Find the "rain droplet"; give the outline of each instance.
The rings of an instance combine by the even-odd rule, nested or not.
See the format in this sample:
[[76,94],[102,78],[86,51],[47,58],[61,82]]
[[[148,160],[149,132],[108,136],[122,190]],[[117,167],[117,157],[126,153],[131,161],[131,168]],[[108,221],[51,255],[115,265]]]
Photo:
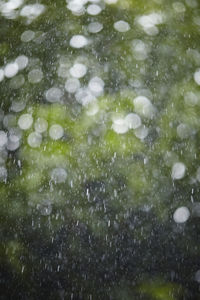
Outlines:
[[67,173],[65,169],[63,168],[56,168],[52,170],[51,175],[51,180],[55,182],[56,183],[64,183],[66,181],[67,177]]
[[96,101],[91,103],[87,106],[87,109],[86,114],[89,116],[93,116],[97,114],[99,110],[99,107],[97,102]]
[[189,209],[186,207],[181,207],[177,208],[173,215],[173,218],[176,223],[184,223],[189,219],[190,215]]
[[174,164],[172,168],[172,175],[171,173],[172,179],[176,180],[181,179],[183,178],[185,174],[186,168],[184,164],[180,162],[178,162]]
[[155,110],[151,102],[147,97],[143,96],[138,96],[133,100],[134,106],[134,110],[139,114],[147,118],[152,118],[154,116]]
[[24,32],[23,32],[21,36],[21,41],[24,42],[29,42],[34,39],[35,35],[35,32],[31,31],[32,30],[28,30]]
[[200,69],[198,69],[194,74],[194,79],[197,84],[200,85]]
[[14,112],[19,112],[23,110],[24,110],[24,109],[26,106],[26,101],[25,103],[22,99],[22,101],[13,101],[11,105],[10,110]]
[[94,33],[94,34],[99,32],[103,29],[103,25],[101,23],[97,22],[93,22],[88,25],[88,30],[90,33]]
[[35,69],[31,70],[28,74],[28,80],[29,82],[35,84],[33,83],[38,83],[42,80],[43,76],[43,73],[41,69]]
[[5,68],[4,71],[4,75],[8,78],[14,77],[18,72],[18,65],[15,61],[14,63],[8,63]]
[[72,79],[68,79],[65,84],[65,88],[68,93],[75,93],[80,87],[80,82],[79,80],[75,78],[70,78]]
[[63,127],[58,124],[55,124],[51,126],[49,130],[49,134],[50,136],[53,140],[57,140],[61,138],[63,138],[61,137],[65,134],[64,133]]
[[101,78],[97,77],[93,77],[89,82],[88,86],[90,90],[95,96],[99,96],[103,94],[104,90],[104,82]]
[[28,64],[28,57],[24,55],[20,55],[22,56],[18,56],[15,61],[17,63],[19,70],[22,70],[26,68]]
[[42,137],[40,133],[36,132],[33,132],[29,134],[28,138],[27,142],[28,141],[29,146],[35,148],[40,146],[42,141]]
[[141,119],[137,114],[131,113],[129,114],[125,117],[125,121],[127,124],[129,129],[135,129],[141,126]]
[[143,140],[148,136],[149,130],[145,125],[141,125],[141,126],[135,129],[135,136],[140,139]]
[[114,25],[115,30],[116,30],[123,33],[124,32],[126,32],[130,30],[130,25],[126,22],[122,20],[115,22]]
[[95,96],[91,93],[89,89],[85,88],[80,88],[75,95],[75,97],[78,103],[83,104],[81,105],[85,106],[94,101],[95,100],[96,100]]
[[35,123],[34,126],[36,132],[41,133],[45,132],[46,131],[48,127],[48,123],[45,119],[41,118],[38,118]]
[[71,38],[70,42],[70,46],[74,48],[78,48],[76,49],[84,47],[88,44],[88,42],[87,38],[82,35],[75,35]]
[[41,215],[46,216],[50,215],[52,211],[52,205],[50,201],[46,200],[43,201],[43,202],[37,205],[37,209],[40,211]]
[[87,72],[87,68],[84,64],[76,63],[76,65],[75,63],[71,69],[70,67],[70,71],[69,69],[71,75],[76,78],[80,78],[84,77]]
[[186,9],[185,8],[184,4],[180,2],[174,2],[172,5],[174,10],[178,13],[182,13],[185,12]]
[[33,122],[33,119],[31,115],[29,114],[25,114],[21,115],[18,121],[18,123],[19,127],[23,130],[26,130],[30,128]]
[[181,125],[180,123],[177,127],[177,132],[178,136],[182,139],[185,139],[189,137],[192,133],[192,131],[190,127],[186,124],[181,123]]
[[93,4],[92,4],[88,6],[87,9],[87,13],[94,16],[99,14],[100,12],[101,14],[102,9],[99,5]]
[[119,134],[123,134],[129,131],[127,130],[129,129],[127,124],[124,119],[125,118],[113,118],[113,121],[112,128],[115,132]]
[[23,85],[25,81],[25,79],[23,75],[21,74],[19,75],[18,75],[11,79],[10,83],[10,87],[13,89],[17,89],[23,86]]

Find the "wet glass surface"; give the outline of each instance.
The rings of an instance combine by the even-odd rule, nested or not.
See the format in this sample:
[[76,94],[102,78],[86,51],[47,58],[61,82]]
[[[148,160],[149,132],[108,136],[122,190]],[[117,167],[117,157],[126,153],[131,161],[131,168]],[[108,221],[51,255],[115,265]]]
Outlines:
[[1,299],[66,299],[161,300],[198,299],[200,279],[200,222],[200,201],[199,197],[200,167],[200,3],[196,0],[175,1],[153,0],[52,0],[48,1],[0,0],[0,206],[1,232],[0,262],[1,274]]

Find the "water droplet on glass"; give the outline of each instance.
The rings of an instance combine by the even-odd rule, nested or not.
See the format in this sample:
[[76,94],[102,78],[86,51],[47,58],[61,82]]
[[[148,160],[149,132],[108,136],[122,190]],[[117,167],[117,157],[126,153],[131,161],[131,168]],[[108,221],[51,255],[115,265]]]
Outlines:
[[97,114],[99,110],[99,107],[97,102],[95,101],[91,103],[87,106],[86,114],[89,116],[93,116]]
[[93,77],[89,82],[88,86],[90,91],[91,91],[93,95],[98,96],[102,95],[104,91],[104,82],[101,78],[97,77]]
[[177,132],[178,136],[182,139],[185,139],[189,137],[192,133],[192,131],[190,127],[186,124],[181,123],[181,125],[180,123],[177,127]]
[[63,168],[56,168],[52,170],[51,175],[51,180],[55,182],[53,183],[64,183],[66,181],[67,177],[67,173],[65,169]]
[[38,118],[35,122],[34,127],[36,132],[40,133],[44,133],[47,129],[48,127],[48,123],[45,119],[41,118]]
[[36,4],[25,5],[20,12],[20,15],[27,18],[31,21],[35,19],[42,14],[45,10],[45,6],[41,4],[36,3]]
[[174,10],[176,11],[174,12],[181,13],[185,12],[186,9],[185,8],[184,4],[180,2],[174,2],[172,5]]
[[28,74],[28,80],[29,82],[35,84],[33,83],[38,83],[42,80],[43,76],[43,73],[41,69],[35,69],[31,70]]
[[63,95],[63,91],[60,89],[56,87],[54,87],[50,88],[49,90],[47,90],[45,94],[46,100],[53,103],[54,102],[60,102],[61,98]]
[[53,140],[57,140],[61,138],[63,138],[61,137],[65,134],[64,133],[63,127],[58,124],[55,124],[51,126],[49,130],[49,134],[50,136]]
[[69,70],[71,75],[76,78],[80,78],[84,77],[87,72],[87,67],[83,64],[77,63],[73,65],[74,66],[69,69],[71,70]]
[[101,23],[97,22],[93,22],[89,24],[88,27],[88,31],[91,33],[96,33],[100,32],[103,28],[103,25]]
[[122,20],[115,22],[114,25],[115,30],[116,30],[123,33],[124,32],[126,32],[130,30],[130,25],[126,22]]
[[181,207],[177,208],[173,215],[173,218],[176,223],[184,223],[189,219],[190,215],[189,209],[186,207]]
[[28,141],[29,146],[35,148],[40,146],[42,141],[42,137],[40,133],[36,132],[33,132],[29,134],[28,138],[27,142]]
[[113,120],[112,128],[115,132],[119,134],[123,134],[127,132],[128,132],[129,129],[127,123],[126,123],[124,118],[116,117],[114,117]]
[[4,75],[8,78],[14,77],[18,72],[18,65],[15,61],[14,63],[8,63],[5,68],[4,71]]
[[19,75],[18,75],[11,79],[10,83],[10,87],[13,89],[17,89],[21,87],[22,87],[25,82],[25,79],[23,75],[21,74]]
[[145,125],[141,125],[141,126],[135,129],[135,136],[140,139],[143,140],[148,136],[149,130]]
[[134,109],[138,114],[147,118],[153,118],[155,111],[155,110],[151,102],[147,97],[143,96],[137,96],[133,101],[134,105]]
[[29,114],[25,114],[21,115],[18,121],[18,123],[19,127],[23,130],[28,130],[31,126],[33,122],[33,119],[31,115]]
[[21,36],[21,41],[24,42],[29,42],[34,39],[35,35],[35,32],[30,30],[26,30],[28,31],[24,31]]
[[194,79],[197,84],[200,85],[200,69],[198,69],[194,74]]
[[87,8],[87,12],[89,15],[93,15],[94,16],[99,14],[100,12],[101,14],[102,9],[99,5],[93,4],[89,5]]
[[127,123],[129,129],[135,129],[141,126],[141,119],[138,115],[134,113],[132,113],[128,114],[125,118],[125,122]]
[[45,216],[49,216],[51,214],[52,210],[52,205],[50,201],[48,200],[44,200],[42,203],[38,204],[37,205],[37,209],[40,211],[41,215]]
[[10,110],[14,112],[21,112],[26,106],[26,102],[22,100],[23,101],[13,101],[11,105]]
[[24,55],[21,55],[17,57],[15,61],[17,63],[19,70],[22,70],[26,68],[28,64],[28,57]]
[[83,104],[81,105],[85,106],[94,101],[95,99],[96,101],[96,97],[92,94],[88,88],[81,88],[76,92],[75,97],[78,103]]
[[176,180],[181,179],[183,178],[185,174],[186,168],[184,164],[180,162],[178,162],[174,164],[172,168],[172,174],[171,172],[172,179]]
[[65,84],[65,88],[68,93],[75,93],[80,87],[80,81],[76,78],[70,78],[72,79],[68,79]]
[[75,35],[71,38],[70,42],[70,46],[74,48],[80,48],[85,47],[88,43],[88,42],[87,38],[82,35]]

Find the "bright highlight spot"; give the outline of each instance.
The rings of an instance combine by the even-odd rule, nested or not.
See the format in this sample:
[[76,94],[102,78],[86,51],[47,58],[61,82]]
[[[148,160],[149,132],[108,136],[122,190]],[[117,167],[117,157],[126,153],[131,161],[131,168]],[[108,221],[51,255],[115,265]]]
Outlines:
[[86,39],[83,35],[75,35],[71,38],[70,42],[70,46],[74,48],[81,48],[85,47],[88,43],[87,37]]
[[181,207],[177,208],[173,215],[173,218],[176,223],[184,223],[189,219],[190,215],[189,209],[186,207]]
[[133,100],[134,106],[135,111],[140,115],[150,119],[153,118],[154,114],[155,114],[155,110],[151,102],[147,97],[143,96],[138,96]]
[[39,147],[42,141],[42,137],[40,133],[36,132],[33,132],[29,134],[28,138],[28,142],[29,146],[34,148]]
[[38,118],[35,123],[34,125],[35,131],[39,133],[43,133],[47,130],[48,126],[48,122],[44,119],[42,118]]
[[141,119],[138,115],[134,113],[132,113],[128,114],[125,118],[125,121],[129,129],[135,129],[141,126]]
[[80,78],[84,77],[87,72],[87,68],[84,64],[76,63],[76,65],[75,63],[71,69],[70,67],[70,71],[69,69],[71,75],[76,78]]
[[115,132],[119,134],[123,134],[127,132],[128,132],[129,129],[127,124],[124,118],[116,117],[114,117],[113,120],[112,128]]
[[93,22],[89,24],[88,27],[88,31],[91,33],[96,33],[100,32],[103,28],[103,25],[101,23],[97,22]]
[[194,79],[197,84],[200,85],[200,69],[198,69],[194,74]]
[[60,102],[61,98],[63,95],[63,94],[62,90],[56,87],[54,87],[50,88],[50,89],[46,91],[45,96],[47,101],[52,103],[56,102]]
[[64,133],[63,127],[58,124],[55,124],[51,126],[49,130],[49,134],[51,138],[51,139],[56,140],[57,140],[63,137]]
[[172,171],[171,176],[173,180],[183,179],[181,178],[183,178],[185,174],[186,168],[184,164],[180,162],[176,163],[175,163],[172,168]]
[[28,80],[29,82],[35,84],[33,83],[38,83],[42,80],[43,76],[43,73],[41,69],[35,69],[31,70],[28,74]]
[[65,84],[65,88],[68,93],[75,93],[80,87],[80,82],[79,80],[75,78],[70,78],[72,79],[68,79]]
[[94,16],[99,14],[100,12],[101,14],[102,9],[99,5],[93,4],[92,4],[88,6],[87,9],[87,13]]
[[29,114],[25,114],[21,115],[18,121],[18,123],[19,127],[23,130],[28,130],[31,126],[33,122],[33,119],[31,115]]
[[7,78],[11,78],[15,76],[18,72],[18,65],[15,61],[14,63],[8,63],[5,68],[4,70],[4,74]]
[[23,32],[21,36],[21,41],[24,42],[29,42],[34,39],[35,35],[35,32],[31,31],[32,30],[28,30],[24,32]]
[[120,32],[126,32],[130,30],[130,25],[126,22],[122,20],[115,22],[114,25],[115,30],[116,30]]

